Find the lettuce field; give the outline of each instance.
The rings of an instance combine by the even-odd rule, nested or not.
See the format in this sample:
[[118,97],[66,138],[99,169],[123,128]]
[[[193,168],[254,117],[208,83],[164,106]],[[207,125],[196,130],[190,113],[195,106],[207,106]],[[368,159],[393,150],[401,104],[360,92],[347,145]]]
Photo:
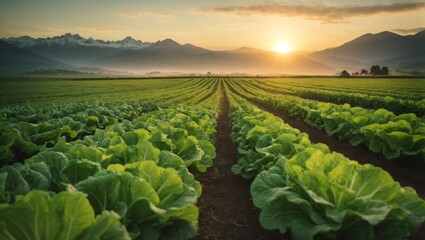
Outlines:
[[93,80],[47,79],[0,79],[0,239],[34,240],[83,239],[139,239],[143,240],[176,239],[281,239],[307,240],[320,239],[378,240],[425,239],[425,79],[375,78],[211,78],[176,78]]

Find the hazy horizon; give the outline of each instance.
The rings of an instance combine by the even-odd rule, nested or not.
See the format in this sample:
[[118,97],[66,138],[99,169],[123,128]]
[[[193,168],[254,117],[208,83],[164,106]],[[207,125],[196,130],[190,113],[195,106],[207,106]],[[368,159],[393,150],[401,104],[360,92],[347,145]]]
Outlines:
[[270,51],[279,48],[279,44],[290,48],[290,51],[301,51],[312,52],[340,45],[366,33],[378,33],[384,31],[392,31],[401,35],[411,35],[425,28],[425,1],[406,2],[402,1],[383,1],[371,4],[366,0],[348,1],[319,1],[315,0],[295,1],[225,1],[201,2],[190,0],[176,2],[158,1],[124,1],[118,2],[107,0],[61,2],[50,0],[34,1],[8,1],[0,0],[2,6],[0,10],[1,38],[14,37],[26,35],[33,37],[51,37],[68,33],[79,34],[81,37],[115,41],[129,36],[148,43],[170,38],[182,44],[188,43],[212,50],[228,50],[247,47]]

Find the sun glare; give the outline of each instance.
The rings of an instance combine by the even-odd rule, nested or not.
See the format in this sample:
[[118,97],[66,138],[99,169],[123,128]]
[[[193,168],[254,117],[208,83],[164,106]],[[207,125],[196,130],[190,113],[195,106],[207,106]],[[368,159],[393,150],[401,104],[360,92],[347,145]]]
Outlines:
[[293,51],[293,49],[291,45],[285,42],[280,42],[276,44],[274,48],[274,51],[280,53],[284,54]]

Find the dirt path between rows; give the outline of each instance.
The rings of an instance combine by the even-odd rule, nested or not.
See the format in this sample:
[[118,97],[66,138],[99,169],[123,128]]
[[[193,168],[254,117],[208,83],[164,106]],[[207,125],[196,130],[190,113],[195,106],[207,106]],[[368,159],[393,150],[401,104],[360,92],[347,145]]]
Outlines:
[[214,165],[196,179],[202,183],[203,193],[199,200],[198,205],[200,210],[199,225],[199,235],[194,239],[214,239],[251,240],[265,239],[269,240],[278,239],[290,239],[289,236],[280,234],[276,231],[271,232],[263,229],[259,223],[259,210],[253,206],[250,194],[250,186],[252,181],[244,179],[232,173],[230,167],[238,161],[239,157],[236,144],[230,139],[231,127],[231,123],[229,117],[229,104],[224,89],[223,82],[221,82],[221,92],[220,111],[217,126],[217,135],[216,148],[217,156],[214,161]]

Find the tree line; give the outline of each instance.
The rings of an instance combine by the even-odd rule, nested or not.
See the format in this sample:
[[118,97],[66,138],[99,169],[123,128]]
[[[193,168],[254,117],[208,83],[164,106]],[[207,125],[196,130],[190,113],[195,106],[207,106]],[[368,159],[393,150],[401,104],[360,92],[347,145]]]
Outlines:
[[340,77],[346,77],[363,75],[374,75],[372,76],[381,75],[385,75],[383,76],[389,75],[389,69],[387,66],[383,66],[382,68],[378,65],[371,66],[369,73],[366,69],[362,69],[359,74],[359,72],[355,72],[351,74],[349,73],[347,72],[349,71],[344,70],[340,73]]

